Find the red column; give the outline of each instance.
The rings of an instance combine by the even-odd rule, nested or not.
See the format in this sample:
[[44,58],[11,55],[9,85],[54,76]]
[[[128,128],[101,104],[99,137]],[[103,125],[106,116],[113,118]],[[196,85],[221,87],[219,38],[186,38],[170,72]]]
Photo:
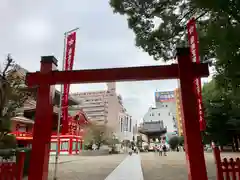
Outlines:
[[179,70],[179,75],[181,87],[181,93],[183,109],[183,126],[185,142],[185,149],[188,168],[189,180],[208,180],[207,175],[205,162],[203,149],[201,136],[199,126],[197,107],[197,98],[196,93],[194,87],[194,79],[195,81],[190,54],[190,48],[178,48],[177,51]]
[[58,141],[57,139],[58,149],[58,154],[60,154],[61,150],[61,136]]
[[[31,154],[29,174],[28,179],[31,180],[48,180],[48,170],[49,156],[51,136],[52,126],[53,103],[53,99],[55,91],[54,90],[54,86],[44,85],[39,85],[37,95],[36,113],[35,120],[33,137],[32,150]],[[45,73],[56,69],[57,61],[53,56],[46,56],[41,58],[41,73]]]
[[74,138],[70,137],[69,142],[69,154],[71,155],[72,154],[73,146],[73,139]]
[[17,168],[16,171],[17,169],[16,174],[16,180],[22,180],[23,178],[24,163],[25,157],[25,152],[19,152],[19,155],[18,153],[19,158],[17,164],[16,163]]

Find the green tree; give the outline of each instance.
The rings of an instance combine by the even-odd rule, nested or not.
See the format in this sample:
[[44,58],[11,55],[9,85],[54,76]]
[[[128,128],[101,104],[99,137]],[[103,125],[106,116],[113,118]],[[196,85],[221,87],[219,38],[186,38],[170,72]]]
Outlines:
[[[136,36],[136,45],[147,52],[156,59],[163,58],[166,60],[171,59],[173,54],[168,52],[175,49],[176,43],[183,44],[186,39],[186,22],[193,16],[199,18],[199,34],[205,39],[199,42],[208,46],[206,47],[202,46],[202,55],[216,56],[213,52],[208,52],[211,50],[218,44],[224,44],[226,40],[225,38],[229,31],[236,33],[240,20],[240,4],[236,1],[222,0],[224,1],[212,1],[210,2],[198,0],[189,0],[185,1],[177,0],[167,1],[145,0],[110,0],[110,5],[116,13],[127,16],[129,28],[133,30]],[[219,42],[210,42],[214,37]],[[230,42],[234,41],[237,43],[236,39],[231,39]],[[223,32],[224,36],[219,32],[219,30]],[[211,35],[211,39],[207,38]],[[231,27],[231,30],[227,29]]]
[[179,145],[184,146],[184,136],[180,136],[179,139]]
[[180,140],[178,136],[174,136],[170,138],[168,143],[169,143],[170,148],[173,150],[175,150],[179,144],[179,140]]
[[[209,143],[210,141],[214,141],[216,142],[220,145],[225,145],[231,143],[233,143],[233,139],[237,140],[238,135],[240,134],[239,127],[240,123],[239,118],[240,112],[235,110],[237,109],[236,108],[233,100],[231,95],[227,94],[226,93],[224,89],[225,88],[219,88],[217,84],[215,79],[212,80],[212,81],[207,84],[204,85],[203,90],[203,100],[205,112],[205,117],[207,124],[207,126],[205,134],[205,139],[208,139]],[[236,144],[232,146],[237,148],[235,149],[237,149],[238,143],[234,143]]]
[[5,62],[5,66],[3,70],[0,75],[0,149],[3,148],[14,148],[16,145],[16,140],[14,136],[8,134],[11,130],[11,118],[12,118],[17,115],[16,114],[19,108],[23,107],[24,102],[31,96],[32,96],[32,93],[25,87],[24,83],[24,79],[16,74],[15,65],[16,65],[10,56],[9,54]]
[[240,30],[240,3],[237,1],[224,0],[220,1],[212,0],[214,1],[188,0],[184,1],[180,0],[175,0],[169,1],[165,0],[161,1],[151,0],[110,0],[110,5],[115,13],[118,13],[127,17],[128,26],[133,31],[136,36],[135,40],[136,46],[142,49],[157,60],[162,59],[166,61],[174,58],[176,46],[187,45],[186,24],[191,17],[195,16],[197,20],[197,28],[199,37],[201,61],[212,60],[212,58],[216,58],[217,60],[215,64],[219,81],[216,82],[228,89],[230,88],[234,90],[234,94],[239,96],[240,82],[239,76],[240,72],[239,68],[240,64],[239,58],[240,38],[238,34]]
[[96,144],[98,146],[98,150],[102,144],[104,144],[108,145],[112,143],[114,143],[118,140],[113,140],[113,136],[111,131],[110,133],[110,128],[105,125],[100,125],[93,122],[91,124],[86,127],[86,134],[84,138],[84,140],[85,144],[90,146],[94,144]]

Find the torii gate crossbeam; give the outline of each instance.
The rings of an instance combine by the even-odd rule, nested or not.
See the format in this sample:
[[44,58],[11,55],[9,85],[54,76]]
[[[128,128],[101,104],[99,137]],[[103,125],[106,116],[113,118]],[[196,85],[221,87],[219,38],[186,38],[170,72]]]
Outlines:
[[[175,79],[179,77],[179,69],[178,64],[173,64],[171,65],[156,66],[130,67],[123,68],[101,69],[80,70],[66,71],[54,71],[47,73],[35,72],[37,73],[28,73],[26,79],[28,86],[32,86],[40,84],[62,84],[67,83],[65,84],[84,83],[95,83],[121,81],[139,81],[152,80],[171,79]],[[200,64],[192,63],[192,67],[195,77],[206,77],[209,75],[208,68],[208,64]]]
[[183,126],[185,142],[185,147],[188,171],[189,175],[189,180],[207,180],[207,175],[200,130],[197,106],[197,96],[194,82],[196,77],[205,77],[209,75],[207,64],[198,64],[192,63],[192,61],[189,48],[177,48],[177,56],[178,64],[163,66],[137,67],[93,70],[63,71],[65,72],[55,71],[57,64],[56,59],[52,56],[42,57],[41,66],[41,72],[28,73],[26,79],[27,86],[37,86],[38,88],[36,111],[33,138],[32,150],[30,162],[29,176],[29,180],[48,180],[48,172],[49,154],[52,125],[52,121],[54,86],[50,85],[69,83],[93,83],[115,81],[135,81],[146,80],[169,79],[179,78],[181,86],[181,93],[183,109],[183,114],[184,118],[183,122]]

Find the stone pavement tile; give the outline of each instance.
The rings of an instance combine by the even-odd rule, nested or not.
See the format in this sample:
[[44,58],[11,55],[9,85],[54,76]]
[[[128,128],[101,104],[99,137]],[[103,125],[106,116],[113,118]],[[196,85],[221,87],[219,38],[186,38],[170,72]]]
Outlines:
[[[104,180],[121,162],[125,159],[126,155],[122,154],[117,154],[119,155],[96,156],[83,156],[85,157],[80,156],[76,156],[73,158],[68,158],[72,161],[68,162],[60,163],[58,166],[58,180]],[[53,180],[54,164],[49,164],[49,180]],[[67,161],[67,158],[64,158],[65,161]]]
[[140,156],[138,154],[134,154],[131,156],[127,156],[125,160],[121,163],[119,165],[105,180],[143,180],[143,175],[142,171],[141,164]]
[[[181,152],[171,152],[166,156],[159,156],[153,153],[142,153],[141,155],[142,163],[142,167],[144,178],[144,180],[186,180],[188,179],[187,172],[185,154]],[[212,155],[208,155],[206,156],[205,156],[208,174],[209,180],[216,180],[216,174],[215,165],[213,160]]]

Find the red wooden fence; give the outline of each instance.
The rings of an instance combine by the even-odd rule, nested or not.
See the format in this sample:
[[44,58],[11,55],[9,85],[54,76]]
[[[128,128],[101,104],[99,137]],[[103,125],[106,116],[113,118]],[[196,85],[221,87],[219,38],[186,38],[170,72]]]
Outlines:
[[19,158],[17,163],[15,162],[1,162],[0,165],[0,180],[22,180],[23,174],[24,162],[25,154],[24,152],[20,152],[19,154]]
[[238,158],[235,159],[231,158],[229,160],[226,158],[225,157],[222,161],[220,154],[220,151],[218,147],[214,147],[213,149],[214,153],[216,166],[217,172],[217,180],[240,180],[240,159]]

